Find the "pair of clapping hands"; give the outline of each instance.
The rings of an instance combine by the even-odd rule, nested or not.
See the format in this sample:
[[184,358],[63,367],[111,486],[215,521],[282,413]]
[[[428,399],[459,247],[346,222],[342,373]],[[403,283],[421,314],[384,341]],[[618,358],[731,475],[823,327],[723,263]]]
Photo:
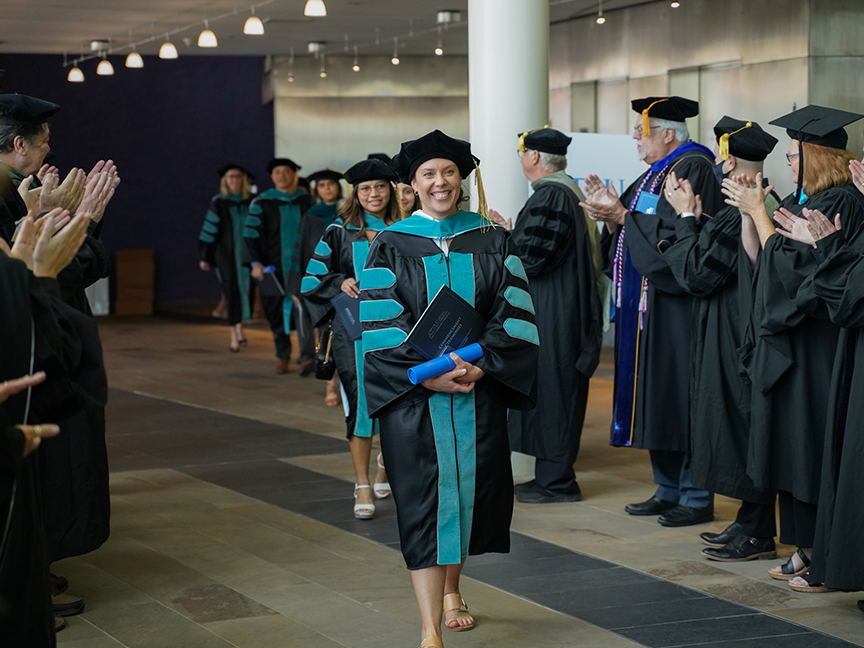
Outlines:
[[89,219],[83,214],[78,214],[73,219],[65,209],[56,208],[37,220],[30,212],[21,222],[11,248],[0,238],[0,251],[25,263],[29,270],[39,277],[56,278],[60,271],[70,263],[85,240]]
[[[39,446],[43,437],[53,437],[60,433],[59,426],[52,424],[45,425],[18,425],[17,427],[23,434],[25,438],[23,453],[24,458]],[[39,384],[45,380],[46,374],[40,371],[35,374],[0,383],[0,404],[11,396],[32,386]]]
[[33,175],[26,177],[19,186],[18,190],[27,207],[29,213],[39,214],[58,209],[64,210],[71,214],[82,214],[91,221],[99,222],[120,181],[116,165],[110,160],[106,161],[100,160],[88,174],[77,168],[73,168],[61,183],[57,167],[43,165],[35,175],[43,186],[31,189],[30,187],[34,179]]

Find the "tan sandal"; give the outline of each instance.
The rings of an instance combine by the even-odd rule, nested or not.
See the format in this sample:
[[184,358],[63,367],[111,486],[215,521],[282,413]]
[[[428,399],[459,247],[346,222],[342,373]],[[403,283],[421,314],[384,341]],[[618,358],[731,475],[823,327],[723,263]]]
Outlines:
[[423,639],[419,648],[444,648],[443,641],[441,638],[433,635],[424,639]]
[[470,625],[463,626],[458,624],[458,620],[454,619],[450,621],[456,620],[457,624],[455,627],[451,626],[450,622],[446,621],[446,615],[450,613],[459,612],[470,614],[468,607],[461,595],[457,593],[449,593],[444,596],[443,604],[444,602],[445,627],[449,630],[456,632],[467,631],[473,629],[475,625],[473,618]]

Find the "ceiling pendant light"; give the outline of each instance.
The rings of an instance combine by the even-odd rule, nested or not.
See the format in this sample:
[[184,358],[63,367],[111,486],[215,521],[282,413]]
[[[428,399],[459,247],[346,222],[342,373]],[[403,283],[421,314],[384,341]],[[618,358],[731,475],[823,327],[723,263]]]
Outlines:
[[293,83],[295,79],[293,74],[294,54],[294,50],[292,46],[289,50],[290,54],[289,55],[289,67],[287,79],[289,83]]
[[307,0],[304,10],[304,15],[314,17],[323,17],[327,15],[326,7],[323,0]]
[[113,66],[107,58],[104,58],[105,54],[99,63],[96,70],[97,75],[105,76],[109,76],[114,74]]
[[394,66],[400,64],[400,61],[398,53],[398,37],[394,37],[394,52],[392,57],[391,62]]
[[598,16],[595,22],[599,25],[603,25],[606,21],[606,20],[603,14],[602,4],[602,0],[599,1]]
[[136,50],[136,44],[132,40],[132,31],[129,29],[130,46],[131,50],[125,60],[125,66],[128,68],[143,68],[143,60],[140,54]]
[[264,35],[264,25],[260,18],[255,15],[255,8],[253,4],[251,8],[252,14],[245,22],[243,30],[243,33],[249,35]]
[[84,81],[84,76],[82,70],[78,67],[76,63],[69,71],[67,75],[67,81],[70,82],[75,82],[75,83]]
[[673,8],[679,8],[681,3],[676,0],[673,0],[670,6]]
[[200,32],[197,42],[198,47],[207,48],[215,48],[218,44],[217,39],[213,31],[209,29],[209,22],[205,19],[204,23],[205,29]]
[[166,34],[166,42],[161,45],[158,55],[160,59],[174,59],[178,58],[178,53],[176,48],[168,39],[168,34]]
[[442,56],[444,52],[443,47],[443,39],[442,28],[440,25],[438,28],[438,42],[437,46],[434,51],[437,56]]
[[319,75],[319,77],[323,79],[327,77],[327,74],[325,68],[325,57],[323,53],[320,56],[321,65]]
[[354,46],[354,57],[352,69],[355,73],[360,71],[360,67],[358,57],[358,46]]

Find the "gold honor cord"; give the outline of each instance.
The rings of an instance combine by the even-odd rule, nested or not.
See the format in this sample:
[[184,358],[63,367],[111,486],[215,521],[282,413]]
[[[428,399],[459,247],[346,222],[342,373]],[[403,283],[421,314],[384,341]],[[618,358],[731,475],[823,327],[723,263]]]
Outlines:
[[[480,169],[476,159],[474,159],[475,169],[475,184],[477,188],[478,206],[478,212],[489,225],[494,227],[494,222],[490,220],[488,206]],[[483,231],[486,231],[486,226],[484,226]]]
[[669,98],[664,98],[653,102],[646,108],[642,111],[643,125],[643,137],[650,137],[650,125],[649,112],[651,108],[655,105],[669,100]]
[[[634,367],[633,394],[633,402],[631,414],[630,447],[632,447],[635,428],[635,420],[637,396],[637,392],[639,368],[639,353],[644,314],[640,310],[637,328],[636,346]],[[642,280],[640,294],[645,290],[645,279],[643,276]]]
[[728,160],[730,155],[729,150],[729,140],[731,136],[740,132],[748,128],[752,127],[752,122],[748,121],[745,126],[731,133],[726,133],[721,136],[719,142],[719,153],[722,160]]

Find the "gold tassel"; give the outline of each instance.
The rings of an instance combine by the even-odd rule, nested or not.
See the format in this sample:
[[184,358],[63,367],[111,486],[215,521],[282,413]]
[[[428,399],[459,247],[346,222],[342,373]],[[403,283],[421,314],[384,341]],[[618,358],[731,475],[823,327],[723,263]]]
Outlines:
[[650,137],[650,125],[649,112],[651,108],[655,105],[669,100],[669,98],[664,98],[653,102],[646,108],[642,111],[643,125],[643,137]]
[[728,160],[730,155],[729,150],[729,140],[731,136],[743,130],[752,126],[752,122],[748,121],[745,126],[731,133],[726,133],[721,136],[719,143],[719,153],[722,160]]
[[494,226],[494,222],[489,219],[489,214],[487,201],[482,179],[482,175],[480,171],[479,166],[475,159],[475,184],[477,188],[478,206],[478,213],[492,226]]

